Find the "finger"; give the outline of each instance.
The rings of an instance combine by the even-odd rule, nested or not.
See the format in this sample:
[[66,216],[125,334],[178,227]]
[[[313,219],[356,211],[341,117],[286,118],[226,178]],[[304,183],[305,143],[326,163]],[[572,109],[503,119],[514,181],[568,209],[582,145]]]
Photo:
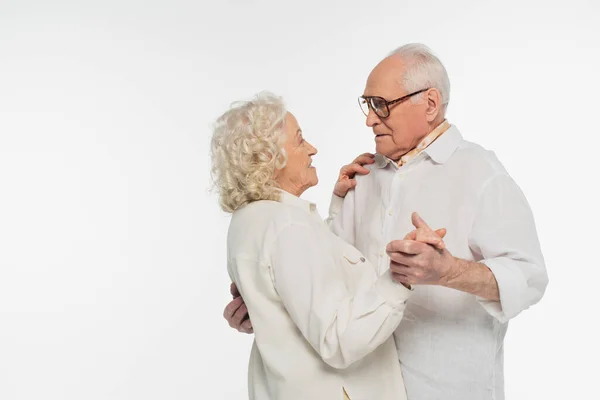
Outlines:
[[412,280],[410,277],[405,276],[401,274],[397,274],[392,272],[391,277],[393,280],[404,285],[406,287],[410,289],[411,288]]
[[416,240],[417,238],[417,230],[413,230],[407,234],[406,235],[403,240]]
[[447,230],[445,228],[442,228],[435,230],[435,232],[440,238],[444,238],[447,233]]
[[402,274],[398,273],[392,271],[391,273],[392,279],[397,280],[401,279],[404,280],[408,279],[408,277]]
[[[419,228],[410,232],[405,236],[404,240],[416,240],[416,238],[419,232],[428,232],[427,229],[423,228]],[[441,238],[444,238],[447,233],[447,231],[445,228],[441,228],[434,231],[432,232],[434,233]]]
[[439,249],[442,250],[446,248],[445,241],[444,243],[443,239],[447,232],[445,228],[443,228],[436,230],[434,233],[440,237],[440,241],[439,245],[435,246]]
[[242,297],[236,297],[229,303],[227,305],[224,310],[223,315],[226,320],[231,324],[231,319],[234,314],[244,302]]
[[419,215],[417,212],[413,212],[411,216],[411,218],[413,225],[417,228],[422,228],[426,229],[431,230],[431,229],[427,224]]
[[352,162],[355,163],[361,163],[362,160],[366,160],[369,164],[373,162],[374,162],[375,155],[371,153],[364,153],[355,158],[356,159]]
[[358,157],[353,161],[353,164],[357,164],[361,165],[372,164],[375,162],[374,157],[375,156],[364,155],[362,155]]
[[346,176],[350,178],[353,178],[357,173],[360,175],[365,175],[369,173],[370,171],[366,168],[358,164],[350,164],[345,166],[344,166],[340,172],[341,177],[342,176]]
[[445,247],[443,240],[437,235],[433,232],[426,231],[422,229],[417,230],[416,240],[422,243],[426,243],[434,246],[440,249],[446,248]]
[[233,315],[231,319],[230,326],[239,331],[241,331],[241,325],[242,323],[248,316],[247,308],[245,304],[242,304],[238,309]]
[[230,286],[230,292],[234,299],[235,298],[240,296],[240,294],[236,285],[233,281]]
[[405,265],[409,265],[411,264],[411,260],[410,259],[415,256],[400,252],[388,252],[388,255],[390,259],[390,262],[397,263]]
[[417,240],[417,233],[418,229],[413,229],[413,230],[407,233],[403,240]]
[[390,264],[390,271],[394,273],[400,274],[408,277],[412,275],[413,275],[413,269],[407,265],[402,263],[394,262],[396,261],[391,261]]
[[253,329],[252,324],[250,319],[247,319],[243,321],[240,327],[240,330],[245,333],[253,333]]
[[342,180],[337,183],[339,189],[341,189],[346,192],[350,189],[355,187],[357,183],[355,179],[351,179],[346,177]]
[[[443,238],[446,234],[446,228],[439,229],[433,232],[431,232],[423,228],[419,228],[410,232],[405,236],[403,240],[416,240],[424,242],[428,237],[433,238],[430,240]],[[437,243],[437,241],[434,243],[433,241],[428,244],[433,244]]]
[[392,252],[400,252],[408,254],[419,254],[425,251],[427,245],[417,241],[409,240],[396,240],[391,242],[386,246],[386,250],[389,254]]
[[356,187],[357,183],[356,180],[347,178],[348,177],[343,177],[345,178],[337,182],[334,188],[334,194],[339,197],[345,197],[349,190],[355,187]]

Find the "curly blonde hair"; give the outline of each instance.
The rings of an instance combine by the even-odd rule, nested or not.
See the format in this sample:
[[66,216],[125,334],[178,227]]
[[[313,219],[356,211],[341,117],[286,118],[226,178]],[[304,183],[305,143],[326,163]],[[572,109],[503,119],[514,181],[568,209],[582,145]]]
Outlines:
[[280,200],[280,192],[274,178],[275,172],[285,166],[287,159],[284,148],[285,139],[284,126],[287,111],[281,97],[276,96],[269,92],[261,92],[250,101],[233,103],[228,111],[218,118],[214,126],[211,148],[212,167],[211,171],[214,187],[219,195],[219,204],[223,210],[230,213],[251,202],[261,200]]

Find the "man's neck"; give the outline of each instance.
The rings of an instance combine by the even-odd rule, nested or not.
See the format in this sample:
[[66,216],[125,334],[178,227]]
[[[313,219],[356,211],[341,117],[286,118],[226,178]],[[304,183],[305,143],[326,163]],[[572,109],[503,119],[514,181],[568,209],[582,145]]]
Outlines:
[[[402,158],[410,157],[412,153],[418,153],[423,150],[427,147],[440,136],[449,128],[449,124],[445,118],[436,125],[431,124],[429,130],[427,134],[421,136],[413,147],[409,150],[397,158],[393,160],[396,164],[401,165],[403,160],[405,163],[409,160],[404,160]],[[412,155],[416,157],[416,154]]]

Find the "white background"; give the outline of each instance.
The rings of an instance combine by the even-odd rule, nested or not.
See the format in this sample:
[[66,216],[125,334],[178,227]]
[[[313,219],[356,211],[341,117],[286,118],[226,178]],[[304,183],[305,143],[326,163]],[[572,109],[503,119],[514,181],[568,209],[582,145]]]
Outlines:
[[224,246],[229,217],[218,209],[216,195],[209,193],[209,145],[212,123],[234,100],[246,99],[264,88],[284,96],[308,138],[320,150],[315,160],[322,183],[305,194],[325,214],[338,168],[360,153],[374,150],[373,138],[356,103],[369,72],[389,51],[410,41],[428,44],[446,64],[452,87],[449,121],[458,126],[465,138],[494,150],[524,191],[534,211],[551,281],[543,301],[511,322],[505,342],[506,393],[508,399],[593,398],[597,392],[598,327],[597,317],[599,197],[598,193],[597,140],[599,132],[600,8],[598,1],[301,1],[106,1],[0,1],[0,400],[182,399],[241,399],[246,397],[246,369],[252,337],[230,330],[221,314],[229,298]]

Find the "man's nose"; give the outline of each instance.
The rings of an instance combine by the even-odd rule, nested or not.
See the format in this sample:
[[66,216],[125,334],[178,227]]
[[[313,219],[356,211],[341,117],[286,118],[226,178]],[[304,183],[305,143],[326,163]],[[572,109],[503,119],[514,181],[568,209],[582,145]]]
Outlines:
[[380,123],[381,121],[380,119],[374,111],[369,107],[369,112],[366,118],[366,126],[371,127],[372,127],[375,125]]

